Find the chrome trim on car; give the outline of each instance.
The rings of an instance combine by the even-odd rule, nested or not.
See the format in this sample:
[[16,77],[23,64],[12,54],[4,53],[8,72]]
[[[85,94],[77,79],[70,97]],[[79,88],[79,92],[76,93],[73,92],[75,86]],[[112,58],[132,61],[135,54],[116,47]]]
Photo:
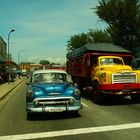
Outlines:
[[118,83],[136,83],[137,81],[137,77],[136,73],[126,72],[125,73],[123,72],[119,73],[113,73],[112,76],[112,82],[113,84]]
[[67,105],[63,106],[59,107],[61,106],[51,107],[45,107],[47,106],[38,107],[34,108],[36,107],[26,107],[26,110],[29,112],[56,112],[71,111],[77,111],[81,109],[82,107],[80,100],[79,102],[78,100],[77,105],[73,106],[71,106]]
[[72,97],[52,97],[50,98],[37,98],[33,100],[34,103],[39,106],[44,105],[58,105],[69,104],[73,104],[77,101]]

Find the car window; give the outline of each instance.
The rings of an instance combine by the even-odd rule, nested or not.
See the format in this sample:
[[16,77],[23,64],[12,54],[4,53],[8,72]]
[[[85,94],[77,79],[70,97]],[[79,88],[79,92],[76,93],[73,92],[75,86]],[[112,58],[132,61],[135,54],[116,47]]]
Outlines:
[[43,82],[47,82],[60,81],[67,81],[66,78],[66,74],[64,73],[37,73],[39,74],[35,74],[33,77],[33,83]]
[[100,65],[111,65],[115,64],[119,65],[123,65],[123,63],[121,59],[117,58],[102,58],[100,63],[102,64]]
[[31,82],[36,83],[41,81],[41,74],[39,72],[38,74],[34,74],[32,79],[33,81]]
[[66,74],[61,73],[57,73],[56,75],[56,79],[59,80],[66,81]]

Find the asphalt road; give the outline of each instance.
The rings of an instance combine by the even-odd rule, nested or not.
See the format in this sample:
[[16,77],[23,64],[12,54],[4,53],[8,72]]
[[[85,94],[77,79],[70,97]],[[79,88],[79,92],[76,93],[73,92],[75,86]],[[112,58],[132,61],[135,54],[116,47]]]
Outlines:
[[25,101],[25,95],[27,87],[24,81],[23,83],[14,90],[4,99],[0,103],[0,140],[13,139],[27,139],[60,140],[76,140],[74,139],[81,140],[140,140],[140,103],[134,103],[128,98],[112,98],[108,100],[105,104],[101,105],[97,105],[92,102],[89,98],[82,98],[83,109],[79,111],[79,116],[71,113],[56,113],[42,114],[38,114],[31,119],[33,120],[26,120]]

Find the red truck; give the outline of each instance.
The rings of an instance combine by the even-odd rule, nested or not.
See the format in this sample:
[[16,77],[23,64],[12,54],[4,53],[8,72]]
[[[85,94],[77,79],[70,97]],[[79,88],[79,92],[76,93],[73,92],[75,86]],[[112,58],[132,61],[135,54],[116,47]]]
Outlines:
[[90,91],[91,94],[95,103],[100,103],[104,100],[106,95],[130,95],[132,100],[136,101],[140,101],[140,70],[133,70],[131,66],[130,66],[134,58],[133,53],[119,46],[114,45],[109,43],[97,43],[95,44],[89,44],[82,47],[78,48],[67,54],[67,58],[66,71],[72,76],[72,80],[78,85],[81,90],[81,92],[86,91],[86,93]]

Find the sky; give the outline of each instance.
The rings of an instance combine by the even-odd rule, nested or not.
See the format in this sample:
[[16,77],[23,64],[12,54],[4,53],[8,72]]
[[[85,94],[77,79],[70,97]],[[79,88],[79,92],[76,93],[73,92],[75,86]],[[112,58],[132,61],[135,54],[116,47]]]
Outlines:
[[0,35],[7,44],[8,40],[8,34],[12,29],[16,30],[10,34],[9,41],[9,50],[12,55],[13,61],[17,62],[28,62],[39,63],[40,60],[49,60],[50,62],[61,63],[65,63],[66,59],[67,47],[67,41],[69,41],[72,36],[80,34],[89,32],[89,29],[105,29],[106,25],[103,21],[101,21],[92,9],[98,5],[98,0],[0,0]]

